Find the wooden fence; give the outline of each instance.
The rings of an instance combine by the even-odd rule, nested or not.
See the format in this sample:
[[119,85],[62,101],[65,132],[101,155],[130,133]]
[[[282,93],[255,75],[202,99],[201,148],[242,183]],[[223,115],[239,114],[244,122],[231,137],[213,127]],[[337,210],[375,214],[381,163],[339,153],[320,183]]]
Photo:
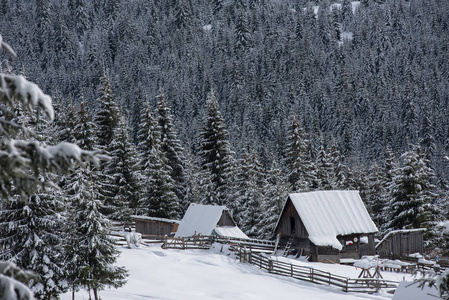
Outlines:
[[167,249],[209,249],[215,241],[216,242],[224,244],[228,244],[231,246],[231,250],[236,251],[240,249],[246,249],[252,252],[270,252],[274,251],[275,245],[275,241],[252,239],[244,239],[229,237],[214,236],[204,235],[194,235],[194,236],[178,238],[169,237],[165,237],[163,242],[162,248]]
[[196,236],[177,238],[166,237],[162,246],[163,249],[209,249],[214,241],[214,237],[212,236],[194,235]]
[[244,262],[252,264],[266,270],[270,273],[294,278],[300,280],[307,281],[313,283],[339,287],[346,292],[373,293],[378,292],[381,288],[394,289],[398,286],[398,282],[391,281],[382,279],[368,278],[351,279],[349,278],[333,274],[313,268],[295,265],[270,259],[263,254],[242,250],[237,253],[237,254],[241,262]]

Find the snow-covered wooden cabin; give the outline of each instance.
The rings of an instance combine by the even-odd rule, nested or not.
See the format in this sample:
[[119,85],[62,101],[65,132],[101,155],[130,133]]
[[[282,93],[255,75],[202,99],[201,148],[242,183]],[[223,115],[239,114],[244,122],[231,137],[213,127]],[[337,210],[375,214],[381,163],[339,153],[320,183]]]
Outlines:
[[417,229],[409,229],[397,230],[391,231],[385,235],[383,239],[376,245],[376,253],[381,257],[395,258],[407,256],[414,253],[418,253],[422,254],[424,249],[423,235],[426,230],[427,229],[421,228]]
[[174,237],[186,237],[200,234],[203,235],[216,235],[221,236],[247,239],[248,238],[237,226],[231,215],[230,211],[224,206],[203,205],[191,203],[180,223],[177,231]]
[[291,242],[291,249],[297,249],[301,255],[309,255],[311,261],[337,261],[341,258],[358,258],[364,255],[375,255],[374,235],[378,230],[376,226],[371,219],[357,191],[315,191],[317,192],[298,193],[290,194],[285,204],[275,230],[276,234],[281,234],[281,245]]
[[171,237],[177,231],[180,220],[175,220],[162,218],[143,216],[134,215],[131,217],[135,220],[136,232],[140,233],[145,236],[158,238],[166,235]]

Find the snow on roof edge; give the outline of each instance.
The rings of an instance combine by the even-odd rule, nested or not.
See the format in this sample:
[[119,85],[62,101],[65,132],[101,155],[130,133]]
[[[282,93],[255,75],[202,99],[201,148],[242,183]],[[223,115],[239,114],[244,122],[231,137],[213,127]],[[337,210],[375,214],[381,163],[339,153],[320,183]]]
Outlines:
[[342,235],[361,234],[374,233],[378,231],[376,226],[371,219],[361,198],[358,191],[338,190],[332,191],[319,191],[303,193],[298,193],[288,194],[309,235],[309,239],[317,246],[331,246],[340,251],[343,247],[336,237]]

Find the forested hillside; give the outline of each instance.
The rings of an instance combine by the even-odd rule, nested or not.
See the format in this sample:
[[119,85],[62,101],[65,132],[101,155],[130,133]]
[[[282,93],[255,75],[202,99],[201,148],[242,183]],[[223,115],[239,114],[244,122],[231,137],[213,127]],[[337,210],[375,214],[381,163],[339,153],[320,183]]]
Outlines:
[[[444,157],[449,154],[449,121],[447,117],[449,101],[449,2],[444,0],[330,1],[210,0],[135,0],[129,1],[45,0],[27,1],[1,0],[0,25],[2,37],[17,51],[19,59],[1,58],[1,72],[20,72],[53,97],[58,111],[54,138],[84,144],[89,149],[102,149],[114,158],[99,173],[105,214],[118,219],[137,213],[166,217],[180,217],[190,202],[225,204],[231,207],[246,231],[252,235],[267,236],[283,201],[287,192],[342,188],[359,188],[379,226],[397,212],[385,212],[384,205],[394,200],[396,211],[411,210],[405,199],[432,206],[433,213],[414,225],[407,221],[390,224],[394,228],[416,226],[445,217],[436,205],[444,203],[449,175],[449,162]],[[86,127],[82,130],[80,117],[88,113],[93,121],[84,120]],[[83,133],[96,135],[89,144]],[[263,210],[273,219],[266,225],[267,217],[260,216]],[[413,219],[420,210],[412,210]]]

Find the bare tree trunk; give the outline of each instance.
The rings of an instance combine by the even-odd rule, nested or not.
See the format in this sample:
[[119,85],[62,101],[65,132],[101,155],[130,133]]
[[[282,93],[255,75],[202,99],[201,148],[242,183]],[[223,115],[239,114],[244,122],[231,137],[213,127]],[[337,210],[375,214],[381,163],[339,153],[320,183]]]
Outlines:
[[94,295],[94,299],[97,300],[98,300],[98,297],[97,288],[93,288]]

